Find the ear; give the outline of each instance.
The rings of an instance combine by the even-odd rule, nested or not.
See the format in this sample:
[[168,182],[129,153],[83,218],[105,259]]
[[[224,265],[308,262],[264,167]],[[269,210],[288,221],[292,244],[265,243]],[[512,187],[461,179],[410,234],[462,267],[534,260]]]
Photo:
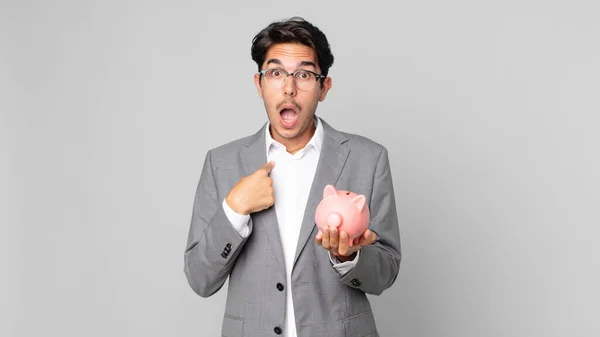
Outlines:
[[319,98],[319,102],[320,102],[324,101],[326,97],[329,90],[331,89],[332,85],[332,80],[330,77],[326,77],[323,81],[323,85],[321,89],[321,93]]
[[366,204],[366,197],[363,195],[358,195],[352,199],[351,203],[357,205],[358,210],[362,212]]
[[324,198],[326,198],[332,196],[337,196],[337,192],[334,186],[332,185],[327,185],[324,190],[323,197]]
[[262,98],[262,89],[260,81],[261,77],[258,73],[254,75],[254,82],[258,91],[258,95]]

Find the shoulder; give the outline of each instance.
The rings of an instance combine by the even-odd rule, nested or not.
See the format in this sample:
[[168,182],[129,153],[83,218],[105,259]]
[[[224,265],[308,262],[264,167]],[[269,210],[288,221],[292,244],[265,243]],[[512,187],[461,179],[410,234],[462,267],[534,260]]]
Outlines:
[[378,158],[382,154],[387,154],[387,150],[385,146],[377,141],[365,136],[353,133],[346,132],[338,130],[334,128],[321,119],[324,125],[326,134],[328,132],[332,134],[334,138],[343,140],[343,145],[349,148],[353,152],[358,152],[361,156],[368,155],[373,155]]
[[361,135],[344,132],[340,132],[348,139],[346,143],[352,150],[357,150],[363,152],[374,153],[378,155],[385,150],[385,146],[380,143],[369,138]]
[[207,157],[210,161],[213,168],[231,168],[239,166],[239,160],[238,160],[240,149],[245,146],[249,140],[250,136],[238,139],[237,139],[227,143],[213,148],[208,151]]
[[246,145],[250,140],[252,136],[247,136],[242,138],[236,139],[224,144],[220,145],[209,150],[210,153],[214,155],[226,155],[232,153],[238,152],[240,148]]
[[265,132],[263,127],[259,131],[254,134],[239,138],[210,149],[207,154],[207,158],[210,158],[213,167],[237,167],[239,164],[239,156],[240,150],[261,139],[261,132]]

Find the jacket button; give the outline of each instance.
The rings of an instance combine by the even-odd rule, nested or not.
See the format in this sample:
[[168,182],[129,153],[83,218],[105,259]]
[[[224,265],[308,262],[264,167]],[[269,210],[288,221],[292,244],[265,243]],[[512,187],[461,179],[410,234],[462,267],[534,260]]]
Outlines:
[[226,252],[222,252],[221,255],[223,258],[227,258],[228,254]]
[[277,326],[277,327],[274,328],[274,332],[278,335],[282,334],[282,330],[281,328]]
[[276,287],[279,291],[283,291],[284,289],[284,287],[282,283],[277,283]]
[[361,282],[357,279],[355,279],[357,278],[353,279],[350,281],[351,285],[357,287],[361,285]]

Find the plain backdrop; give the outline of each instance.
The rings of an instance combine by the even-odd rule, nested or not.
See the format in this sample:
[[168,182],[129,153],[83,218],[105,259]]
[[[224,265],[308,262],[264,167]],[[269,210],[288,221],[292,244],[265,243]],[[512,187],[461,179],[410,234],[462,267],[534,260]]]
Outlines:
[[600,132],[600,4],[596,1],[477,0],[385,1],[271,1],[0,1],[0,336],[219,336],[227,288],[204,300],[189,288],[182,269],[194,194],[206,152],[211,148],[258,131],[267,117],[251,78],[257,69],[250,57],[251,38],[270,22],[299,14],[325,31],[336,59],[330,73],[334,86],[317,113],[337,129],[368,137],[388,147],[400,221],[403,259],[397,282],[381,296],[371,298],[381,336],[421,337],[600,336],[600,216]]

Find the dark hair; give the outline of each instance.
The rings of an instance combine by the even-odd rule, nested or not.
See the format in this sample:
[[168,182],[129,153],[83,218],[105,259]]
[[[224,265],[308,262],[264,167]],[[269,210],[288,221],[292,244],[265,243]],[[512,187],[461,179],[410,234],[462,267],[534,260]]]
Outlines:
[[334,58],[331,52],[329,44],[325,35],[321,30],[313,25],[309,22],[300,17],[294,17],[289,19],[272,23],[257,34],[252,41],[251,53],[252,59],[257,63],[259,72],[265,60],[268,49],[274,44],[279,43],[299,43],[311,48],[315,51],[318,65],[321,70],[322,75],[327,76],[329,69],[333,65]]

